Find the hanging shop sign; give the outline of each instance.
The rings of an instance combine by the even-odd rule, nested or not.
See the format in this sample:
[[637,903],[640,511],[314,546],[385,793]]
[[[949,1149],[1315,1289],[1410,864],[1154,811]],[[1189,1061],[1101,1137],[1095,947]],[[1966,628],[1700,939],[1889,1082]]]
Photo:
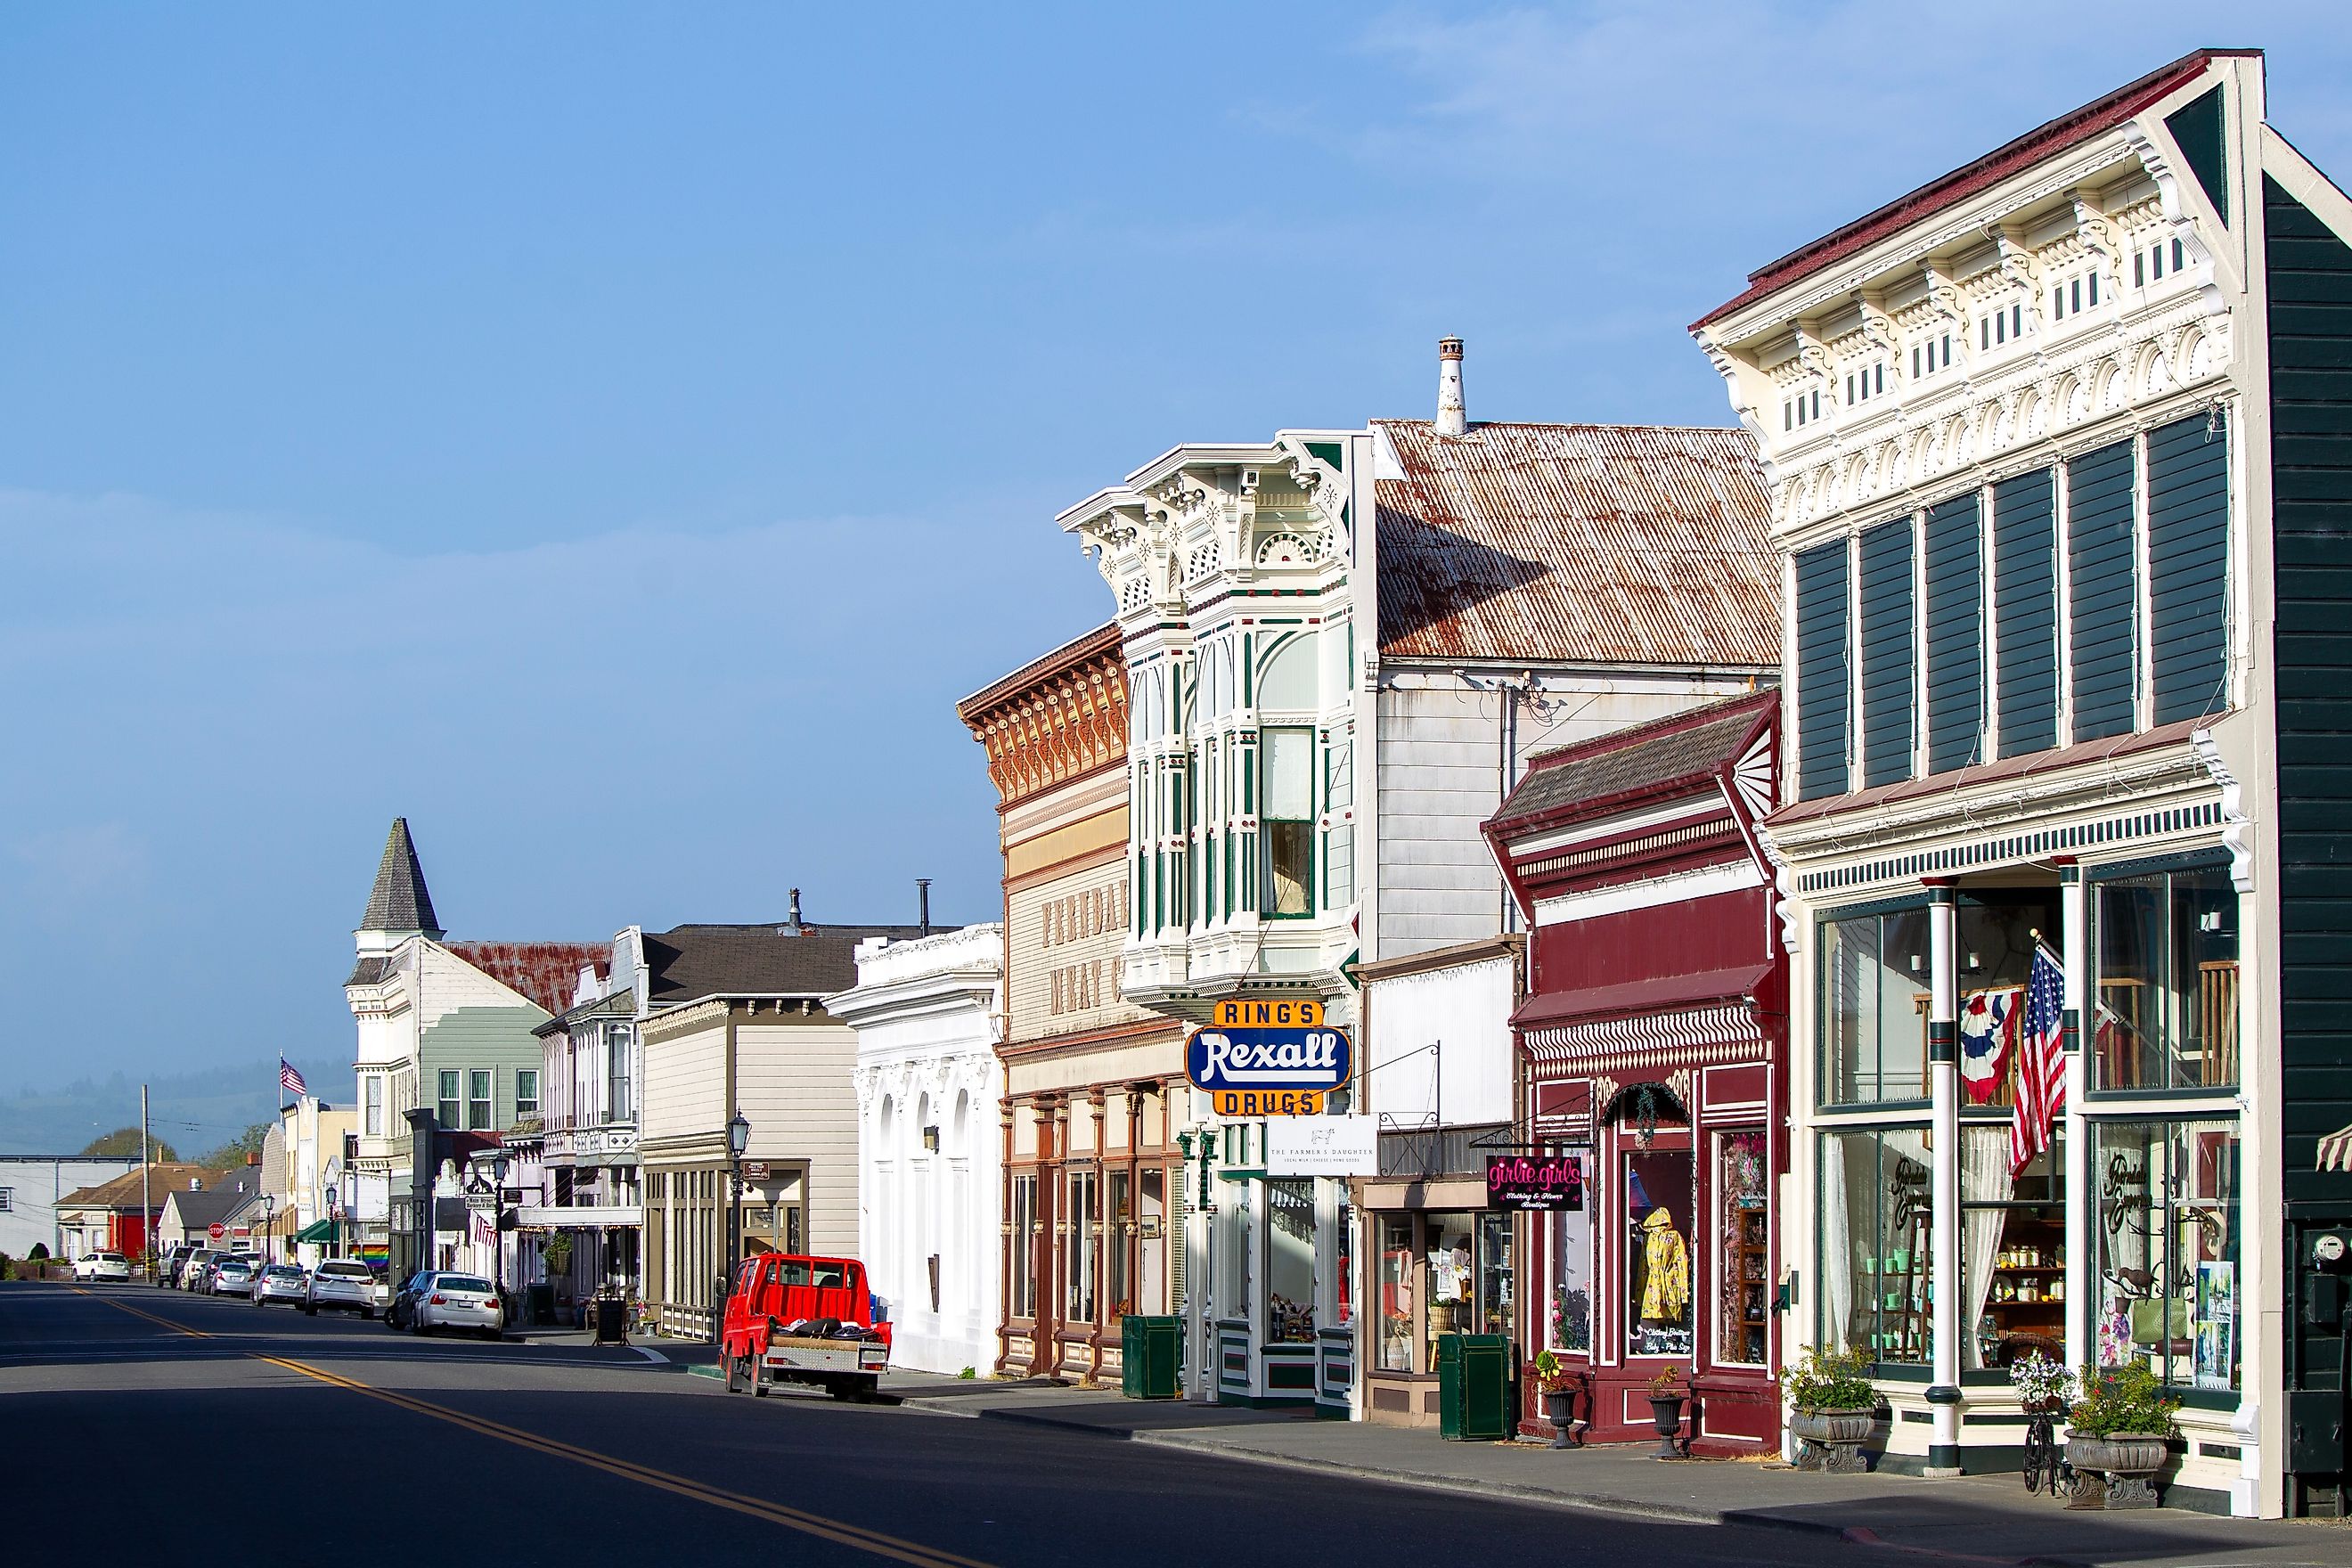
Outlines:
[[1300,1116],[1269,1121],[1265,1130],[1265,1169],[1268,1176],[1367,1176],[1378,1174],[1377,1118],[1367,1116]]
[[1580,1211],[1583,1207],[1584,1177],[1581,1156],[1505,1154],[1486,1157],[1487,1208],[1530,1212]]
[[1322,1004],[1313,1000],[1247,1000],[1219,1003],[1210,1023],[1193,1031],[1186,1046],[1189,1081],[1211,1095],[1215,1114],[1221,1117],[1289,1117],[1322,1115],[1326,1096],[1348,1083],[1352,1072],[1352,1044],[1345,1030],[1325,1026]]

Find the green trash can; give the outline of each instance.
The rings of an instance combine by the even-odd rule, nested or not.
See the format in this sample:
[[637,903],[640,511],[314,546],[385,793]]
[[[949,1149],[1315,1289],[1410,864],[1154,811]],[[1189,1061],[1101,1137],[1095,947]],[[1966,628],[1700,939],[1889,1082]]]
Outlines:
[[1182,1340],[1181,1319],[1172,1316],[1129,1315],[1122,1318],[1122,1394],[1135,1399],[1172,1399],[1178,1396],[1179,1368]]
[[1497,1441],[1508,1438],[1513,1423],[1510,1342],[1507,1335],[1446,1334],[1438,1339],[1438,1358],[1441,1437],[1447,1440]]

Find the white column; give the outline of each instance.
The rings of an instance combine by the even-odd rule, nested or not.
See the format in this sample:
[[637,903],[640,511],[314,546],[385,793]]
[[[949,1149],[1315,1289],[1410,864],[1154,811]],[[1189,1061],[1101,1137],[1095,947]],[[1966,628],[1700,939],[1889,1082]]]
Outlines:
[[1954,891],[1948,882],[1930,887],[1931,1003],[1928,1027],[1933,1146],[1931,1152],[1932,1258],[1931,1284],[1932,1383],[1927,1394],[1934,1419],[1926,1474],[1932,1476],[1959,1475],[1959,1372],[1961,1346],[1959,1238],[1960,1149],[1956,1019],[1956,910]]
[[2064,1048],[2064,1217],[2067,1273],[2065,1281],[2064,1353],[2068,1367],[2081,1367],[2094,1359],[2089,1320],[2098,1275],[2091,1218],[2091,1170],[2087,1124],[2083,1114],[2088,1077],[2086,1059],[2082,1046],[2090,962],[2085,887],[2078,865],[2062,864],[2063,965],[2064,972],[2063,1045]]

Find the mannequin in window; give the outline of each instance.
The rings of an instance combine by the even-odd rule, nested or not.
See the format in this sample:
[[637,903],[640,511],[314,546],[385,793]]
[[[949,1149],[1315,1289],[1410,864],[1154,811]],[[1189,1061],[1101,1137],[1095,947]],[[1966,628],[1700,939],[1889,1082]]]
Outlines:
[[1653,1207],[1639,1224],[1643,1257],[1643,1285],[1639,1316],[1643,1325],[1677,1328],[1685,1325],[1689,1300],[1690,1265],[1685,1239],[1675,1229],[1671,1214],[1663,1206]]

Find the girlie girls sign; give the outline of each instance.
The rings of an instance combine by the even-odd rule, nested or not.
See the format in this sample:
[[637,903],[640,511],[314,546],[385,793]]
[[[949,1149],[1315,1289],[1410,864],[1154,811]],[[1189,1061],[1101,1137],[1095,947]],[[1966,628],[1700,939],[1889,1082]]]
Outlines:
[[1580,1155],[1489,1155],[1486,1161],[1487,1208],[1532,1212],[1580,1211],[1583,1207],[1584,1178]]

